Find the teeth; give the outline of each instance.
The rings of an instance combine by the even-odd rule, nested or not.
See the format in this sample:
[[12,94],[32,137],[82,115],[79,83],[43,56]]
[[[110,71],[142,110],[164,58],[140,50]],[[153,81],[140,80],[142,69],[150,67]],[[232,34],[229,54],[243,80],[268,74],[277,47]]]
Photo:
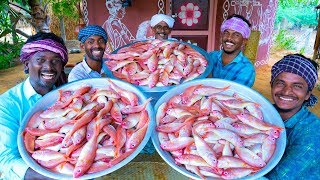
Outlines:
[[233,43],[227,42],[226,41],[226,45],[235,45]]
[[54,78],[54,74],[52,73],[42,73],[42,77],[45,79],[49,79],[47,80],[52,79]]
[[95,55],[99,55],[103,52],[99,51],[92,51],[92,54]]
[[291,98],[279,97],[281,100],[289,101],[293,101],[293,99]]

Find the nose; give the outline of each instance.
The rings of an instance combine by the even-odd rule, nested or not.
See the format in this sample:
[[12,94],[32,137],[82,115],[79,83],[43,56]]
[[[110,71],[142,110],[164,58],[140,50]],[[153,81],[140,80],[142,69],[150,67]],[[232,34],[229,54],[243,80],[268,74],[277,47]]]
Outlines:
[[53,69],[53,65],[54,66],[51,60],[46,60],[43,64],[43,68],[47,70],[49,70]]
[[285,85],[283,88],[283,93],[286,95],[291,93],[292,91],[292,90],[291,86]]

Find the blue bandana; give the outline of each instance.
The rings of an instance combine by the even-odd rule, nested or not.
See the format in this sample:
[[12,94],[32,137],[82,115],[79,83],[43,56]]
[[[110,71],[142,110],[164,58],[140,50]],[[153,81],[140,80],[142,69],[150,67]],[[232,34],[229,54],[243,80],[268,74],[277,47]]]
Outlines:
[[[295,74],[300,76],[307,82],[309,91],[312,91],[317,81],[318,77],[317,71],[316,69],[311,62],[304,58],[300,56],[296,55],[288,55],[273,65],[271,71],[271,83],[274,83],[273,82],[278,75],[283,72],[287,72]],[[311,95],[309,99],[306,103],[307,106],[312,106],[316,104],[317,102],[317,97],[311,94]]]
[[83,44],[90,36],[94,35],[97,35],[103,37],[103,38],[107,43],[107,39],[108,39],[106,31],[100,26],[98,25],[89,25],[81,29],[78,35],[78,40],[82,42]]

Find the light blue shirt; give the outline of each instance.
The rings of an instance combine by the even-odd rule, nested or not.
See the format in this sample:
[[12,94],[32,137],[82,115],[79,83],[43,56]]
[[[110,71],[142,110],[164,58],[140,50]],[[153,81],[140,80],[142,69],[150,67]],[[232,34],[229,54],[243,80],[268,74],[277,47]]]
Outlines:
[[17,85],[10,89],[6,92],[0,95],[0,171],[5,178],[6,179],[24,179],[25,174],[28,168],[27,164],[23,160],[20,155],[17,144],[17,137],[19,128],[25,115],[28,111],[42,96],[36,92],[31,85],[28,77],[25,81]]
[[78,64],[74,67],[73,67],[68,76],[68,82],[70,82],[82,79],[94,78],[98,78],[102,77],[103,71],[102,69],[100,73],[91,69],[87,63],[86,64],[85,57],[82,62]]
[[213,62],[213,66],[212,77],[215,78],[219,78],[228,80],[236,82],[244,85],[250,87],[252,87],[254,83],[256,75],[254,66],[253,65],[248,58],[244,56],[242,52],[239,53],[235,59],[226,65],[223,65],[222,60],[222,50],[218,51],[213,51],[209,53],[209,60]]
[[284,123],[286,128],[287,140],[286,148],[283,156],[280,161],[275,168],[266,175],[266,177],[273,180],[276,179],[282,180],[285,179],[320,179],[320,125],[320,119],[314,114],[308,110],[306,106],[304,106],[298,112]]

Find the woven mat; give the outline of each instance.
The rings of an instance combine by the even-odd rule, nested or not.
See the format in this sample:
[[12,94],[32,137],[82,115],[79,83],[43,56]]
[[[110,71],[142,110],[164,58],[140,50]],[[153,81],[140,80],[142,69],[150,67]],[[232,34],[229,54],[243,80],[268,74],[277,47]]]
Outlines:
[[95,179],[98,180],[123,180],[127,179],[138,180],[153,180],[151,179],[160,180],[187,180],[188,178],[180,173],[176,171],[164,162],[131,162],[119,169],[105,176],[98,178]]

